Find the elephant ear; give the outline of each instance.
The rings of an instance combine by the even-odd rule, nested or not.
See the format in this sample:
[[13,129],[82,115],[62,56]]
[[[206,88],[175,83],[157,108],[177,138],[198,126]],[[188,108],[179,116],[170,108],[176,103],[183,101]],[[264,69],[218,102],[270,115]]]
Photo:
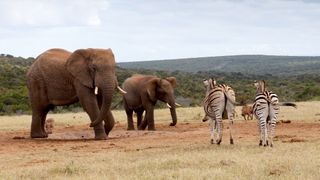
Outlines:
[[167,77],[166,80],[169,81],[173,88],[175,88],[177,84],[176,79],[175,77]]
[[155,78],[150,80],[147,82],[146,90],[149,97],[153,102],[157,100],[156,94],[156,90],[157,86],[159,86],[161,82],[160,83],[161,79],[159,78]]
[[94,88],[93,79],[90,72],[89,65],[91,60],[90,56],[93,52],[92,51],[94,50],[90,49],[79,49],[72,53],[68,59],[66,65],[67,70],[77,79],[84,85],[90,88]]

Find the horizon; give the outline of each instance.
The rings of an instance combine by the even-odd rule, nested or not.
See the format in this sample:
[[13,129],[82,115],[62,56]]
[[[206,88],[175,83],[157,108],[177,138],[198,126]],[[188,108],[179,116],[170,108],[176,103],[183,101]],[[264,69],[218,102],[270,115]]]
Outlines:
[[[126,63],[143,62],[160,61],[181,60],[186,60],[186,59],[190,60],[194,59],[209,58],[229,57],[246,56],[258,56],[281,57],[320,57],[320,54],[319,56],[315,56],[303,55],[304,56],[296,55],[277,55],[259,54],[238,54],[236,55],[229,55],[213,56],[209,56],[191,57],[184,57],[168,59],[157,59],[143,60],[125,61],[117,62],[117,60],[116,59],[116,63]],[[36,57],[29,57],[17,56],[12,54],[2,53],[0,51],[0,55],[5,56],[10,55],[8,56],[12,56],[15,58],[21,58],[25,59],[32,58],[36,59]]]

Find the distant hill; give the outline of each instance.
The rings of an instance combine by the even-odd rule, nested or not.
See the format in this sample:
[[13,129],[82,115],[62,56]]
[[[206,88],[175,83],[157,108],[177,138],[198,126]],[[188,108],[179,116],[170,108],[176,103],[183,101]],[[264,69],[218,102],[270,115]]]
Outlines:
[[169,71],[177,71],[190,72],[195,73],[201,71],[229,72],[237,72],[260,75],[270,74],[277,75],[288,75],[313,74],[319,74],[320,70],[320,56],[279,56],[257,55],[237,55],[235,56],[204,57],[194,58],[177,59],[165,60],[145,61],[135,62],[130,62],[118,63],[118,67],[119,66],[123,68],[136,69],[149,69]]

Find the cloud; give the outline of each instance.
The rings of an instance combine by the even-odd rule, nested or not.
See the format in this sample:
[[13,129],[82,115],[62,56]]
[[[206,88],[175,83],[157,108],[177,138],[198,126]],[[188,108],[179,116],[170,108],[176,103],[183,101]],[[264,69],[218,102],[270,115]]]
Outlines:
[[76,49],[89,47],[112,48],[119,61],[177,58],[186,57],[213,56],[241,54],[307,55],[319,55],[320,30],[320,3],[314,0],[269,0],[264,2],[253,0],[166,0],[162,1],[156,0],[68,0],[64,1],[52,0],[1,0],[0,5],[0,50],[14,55],[35,56],[49,48],[56,47],[64,48],[72,51]]
[[90,1],[86,0],[68,0],[64,1],[58,0],[2,0],[0,3],[0,27],[34,27],[67,26],[97,26],[101,24],[100,14],[104,11],[109,7],[108,1],[104,0],[94,0]]

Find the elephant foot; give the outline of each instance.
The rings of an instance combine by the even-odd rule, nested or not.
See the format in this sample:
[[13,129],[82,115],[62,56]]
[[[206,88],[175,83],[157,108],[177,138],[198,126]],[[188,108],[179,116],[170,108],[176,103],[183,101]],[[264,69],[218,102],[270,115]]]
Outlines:
[[127,130],[135,130],[135,128],[133,127],[128,127]]
[[47,138],[48,136],[48,134],[44,133],[32,133],[31,131],[31,138]]
[[101,134],[99,135],[95,135],[95,140],[106,140],[107,139],[107,135],[105,134]]
[[155,127],[148,127],[148,131],[156,131]]
[[95,130],[95,140],[106,140],[107,138],[107,136],[105,132],[103,131],[105,130]]
[[147,128],[145,127],[140,126],[139,125],[138,130],[145,130]]

